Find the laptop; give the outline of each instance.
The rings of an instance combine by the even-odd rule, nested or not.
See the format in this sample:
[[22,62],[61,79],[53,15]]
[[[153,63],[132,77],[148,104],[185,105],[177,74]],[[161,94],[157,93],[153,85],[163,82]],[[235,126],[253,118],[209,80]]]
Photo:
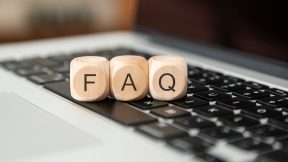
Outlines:
[[[182,162],[285,162],[288,158],[288,102],[287,25],[284,20],[287,15],[281,7],[285,5],[264,2],[261,6],[253,2],[226,2],[179,0],[156,1],[152,0],[139,0],[134,30],[103,33],[9,44],[0,45],[1,60],[0,77],[0,162],[7,162],[49,162],[53,161],[70,162],[76,161],[91,162],[99,161],[104,162],[145,162],[149,161]],[[185,98],[169,102],[155,100],[148,95],[144,100],[128,102],[117,101],[111,97],[99,102],[79,102],[70,97],[69,82],[69,64],[72,59],[79,56],[102,56],[110,59],[115,56],[128,54],[142,56],[148,59],[154,55],[180,55],[188,61],[188,89]]]

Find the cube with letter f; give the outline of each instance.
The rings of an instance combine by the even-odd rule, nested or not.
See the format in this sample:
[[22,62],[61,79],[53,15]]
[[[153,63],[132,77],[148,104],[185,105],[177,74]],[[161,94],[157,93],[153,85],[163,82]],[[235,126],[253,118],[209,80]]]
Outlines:
[[70,86],[71,96],[75,99],[79,101],[97,101],[105,99],[108,96],[109,92],[109,62],[106,58],[102,57],[92,56],[87,56],[83,57],[79,57],[72,60],[70,66]]

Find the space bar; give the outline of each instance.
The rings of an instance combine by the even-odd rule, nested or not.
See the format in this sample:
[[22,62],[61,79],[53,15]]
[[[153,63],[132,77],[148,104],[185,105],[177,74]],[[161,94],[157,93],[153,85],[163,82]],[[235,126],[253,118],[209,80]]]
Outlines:
[[125,125],[136,125],[155,121],[156,119],[144,113],[133,108],[129,105],[123,102],[118,101],[111,99],[106,99],[102,101],[94,102],[80,102],[73,99],[70,94],[70,89],[69,82],[64,81],[60,82],[51,83],[44,85],[44,89],[45,88],[57,94],[78,104],[86,108],[103,115],[109,118],[119,122]]

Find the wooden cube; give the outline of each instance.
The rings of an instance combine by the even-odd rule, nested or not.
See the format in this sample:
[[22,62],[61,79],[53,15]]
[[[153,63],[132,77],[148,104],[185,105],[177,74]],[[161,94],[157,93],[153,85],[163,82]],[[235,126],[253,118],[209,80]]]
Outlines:
[[119,100],[125,101],[138,100],[142,99],[143,98],[147,95],[148,91],[148,73],[149,73],[147,60],[143,57],[139,56],[127,55],[122,55],[124,56],[119,56],[115,57],[110,60],[110,92],[112,96]]
[[184,58],[183,58],[179,56],[153,56],[155,57],[151,57],[148,61],[149,65],[149,91],[152,97],[159,100],[167,100],[167,101],[181,98],[185,96],[187,92],[187,64]]
[[102,57],[92,56],[86,56],[82,57],[75,58],[71,61],[70,66],[70,86],[71,96],[75,99],[79,101],[97,101],[105,99],[108,96],[109,92],[109,62],[106,58]]

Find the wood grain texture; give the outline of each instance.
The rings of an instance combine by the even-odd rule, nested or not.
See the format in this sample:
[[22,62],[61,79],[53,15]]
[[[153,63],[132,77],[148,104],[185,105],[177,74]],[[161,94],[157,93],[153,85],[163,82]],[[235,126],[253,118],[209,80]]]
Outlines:
[[82,57],[78,57],[73,59],[70,64],[70,86],[71,96],[75,99],[79,101],[97,101],[105,99],[108,96],[109,92],[109,62],[106,58],[102,57],[92,56],[86,56]]
[[177,56],[153,56],[155,57],[151,57],[148,61],[149,65],[149,92],[152,97],[159,100],[167,100],[165,101],[173,100],[181,98],[185,96],[187,92],[187,64],[184,58]]
[[143,98],[147,95],[148,91],[148,73],[149,73],[147,60],[143,57],[139,56],[128,55],[124,55],[122,56],[118,56],[111,59],[110,64],[110,92],[112,96],[119,100],[125,101],[138,100],[142,99]]

